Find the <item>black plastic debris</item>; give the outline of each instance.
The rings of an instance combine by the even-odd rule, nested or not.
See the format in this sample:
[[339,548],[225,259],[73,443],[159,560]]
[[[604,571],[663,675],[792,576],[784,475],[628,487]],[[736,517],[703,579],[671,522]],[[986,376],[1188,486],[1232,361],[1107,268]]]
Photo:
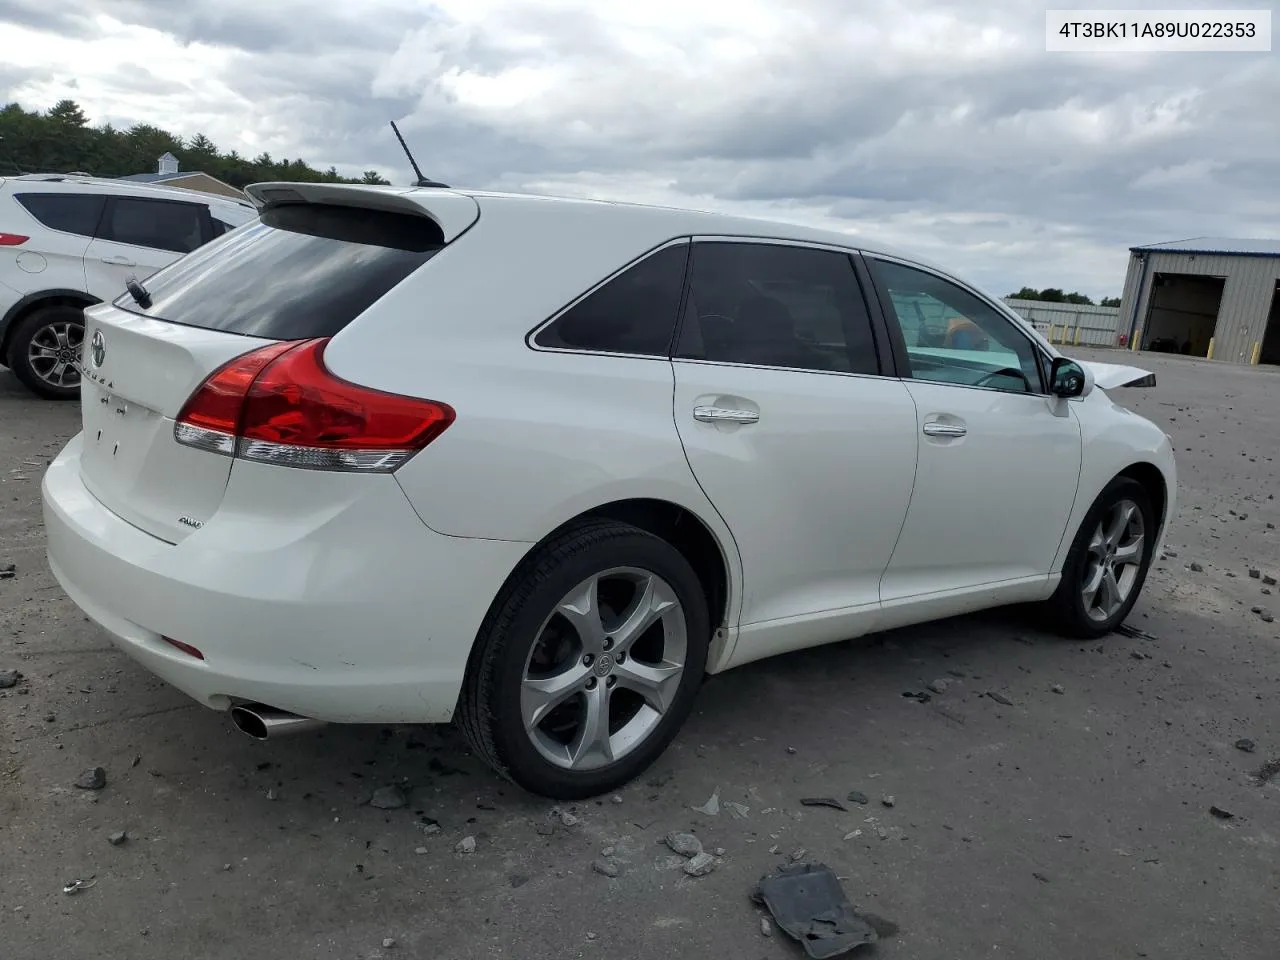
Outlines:
[[831,808],[843,811],[847,811],[847,807],[837,799],[832,797],[809,797],[800,799],[801,805],[813,807],[818,806]]
[[1209,811],[1211,815],[1218,819],[1227,820],[1235,819],[1235,814],[1228,811],[1215,805],[1210,807]]
[[880,940],[880,934],[870,921],[858,914],[848,900],[835,874],[823,864],[797,863],[780,868],[777,872],[761,880],[753,897],[756,902],[764,905],[772,915],[778,927],[801,944],[807,955],[818,960],[835,957]]

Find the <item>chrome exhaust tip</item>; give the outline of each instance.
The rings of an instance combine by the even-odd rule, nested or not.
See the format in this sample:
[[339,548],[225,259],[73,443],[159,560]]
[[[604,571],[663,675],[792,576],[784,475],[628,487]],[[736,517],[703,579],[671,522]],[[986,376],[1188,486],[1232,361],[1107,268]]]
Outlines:
[[263,741],[284,735],[309,731],[325,725],[324,721],[304,717],[261,704],[241,704],[230,708],[230,717],[234,726],[243,733],[256,740]]

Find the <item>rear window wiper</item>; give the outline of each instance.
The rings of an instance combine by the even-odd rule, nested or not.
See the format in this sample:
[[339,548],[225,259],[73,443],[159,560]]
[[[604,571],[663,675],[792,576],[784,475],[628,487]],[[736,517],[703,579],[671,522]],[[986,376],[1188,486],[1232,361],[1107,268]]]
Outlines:
[[135,278],[129,278],[126,282],[126,289],[135,302],[144,309],[149,309],[152,305],[152,300],[150,295],[140,281]]

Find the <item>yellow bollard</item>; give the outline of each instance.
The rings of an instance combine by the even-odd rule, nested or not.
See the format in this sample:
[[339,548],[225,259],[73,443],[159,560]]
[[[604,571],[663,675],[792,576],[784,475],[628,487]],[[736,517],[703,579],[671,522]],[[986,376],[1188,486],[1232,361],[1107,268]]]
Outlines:
[[1080,338],[1081,332],[1078,326],[1075,329],[1073,344],[1075,346],[1079,346],[1080,342]]
[[1049,328],[1048,339],[1051,344],[1055,343],[1055,325],[1050,322]]
[[1214,355],[1215,344],[1216,342],[1214,338],[1211,338],[1207,350],[1206,359],[1212,360]]
[[1250,365],[1258,365],[1260,356],[1261,342],[1255,342],[1251,352]]

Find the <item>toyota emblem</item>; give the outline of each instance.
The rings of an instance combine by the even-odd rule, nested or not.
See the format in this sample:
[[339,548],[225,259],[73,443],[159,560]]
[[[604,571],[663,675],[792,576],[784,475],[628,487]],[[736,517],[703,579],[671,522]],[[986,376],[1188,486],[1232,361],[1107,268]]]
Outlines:
[[101,330],[96,330],[92,337],[90,346],[91,350],[91,359],[95,368],[101,367],[105,358],[105,341]]

